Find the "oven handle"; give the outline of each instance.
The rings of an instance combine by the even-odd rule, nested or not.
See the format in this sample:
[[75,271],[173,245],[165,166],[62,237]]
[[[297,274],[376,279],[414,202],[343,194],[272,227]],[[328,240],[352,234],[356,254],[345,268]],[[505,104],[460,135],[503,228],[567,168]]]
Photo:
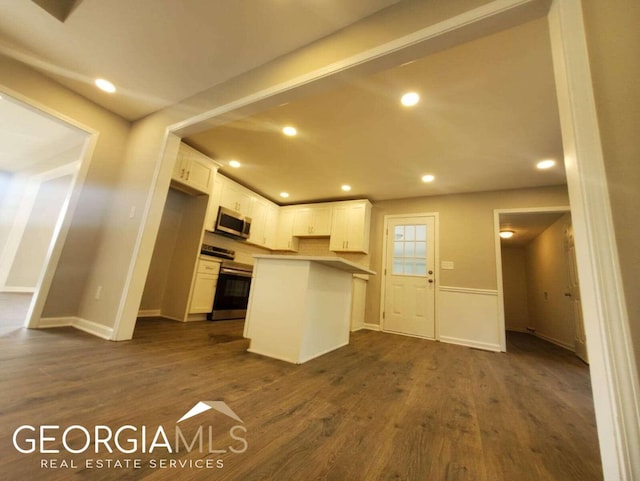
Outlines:
[[220,273],[223,274],[227,274],[239,276],[244,277],[252,277],[252,272],[248,272],[246,271],[229,268],[221,268]]

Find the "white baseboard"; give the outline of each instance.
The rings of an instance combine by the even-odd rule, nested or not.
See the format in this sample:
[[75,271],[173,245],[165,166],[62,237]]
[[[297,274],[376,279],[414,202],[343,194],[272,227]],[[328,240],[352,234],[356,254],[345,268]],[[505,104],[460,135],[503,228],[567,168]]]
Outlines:
[[543,334],[537,331],[534,334],[535,336],[565,349],[575,352],[575,346],[556,339],[552,337]]
[[442,342],[480,349],[490,351],[497,352],[501,352],[500,345],[496,344],[485,343],[471,340],[459,338],[444,336],[440,336],[438,340]]
[[84,319],[77,317],[70,316],[68,317],[42,318],[39,322],[37,327],[42,328],[63,327],[70,326],[106,340],[111,340],[113,336],[113,328],[109,327]]
[[362,328],[365,329],[375,331],[379,331],[381,330],[380,325],[376,324],[366,323],[365,322]]
[[137,317],[141,318],[148,317],[160,317],[161,315],[161,310],[159,309],[150,309],[146,310],[139,310],[138,313]]
[[506,331],[511,332],[515,332],[532,334],[533,333],[526,328],[515,328],[506,326]]

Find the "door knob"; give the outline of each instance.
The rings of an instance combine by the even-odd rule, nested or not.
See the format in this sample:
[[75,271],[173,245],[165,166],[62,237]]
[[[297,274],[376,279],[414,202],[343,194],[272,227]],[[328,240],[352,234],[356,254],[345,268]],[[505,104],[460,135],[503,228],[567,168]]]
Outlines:
[[434,282],[433,279],[428,279],[429,284],[430,283],[433,283]]

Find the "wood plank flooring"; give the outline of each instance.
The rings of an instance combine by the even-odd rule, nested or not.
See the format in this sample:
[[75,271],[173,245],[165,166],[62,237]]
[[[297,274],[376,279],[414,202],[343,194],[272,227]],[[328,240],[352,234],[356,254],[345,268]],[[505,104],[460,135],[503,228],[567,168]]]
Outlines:
[[[369,331],[355,332],[348,346],[298,367],[245,352],[249,341],[242,339],[242,321],[179,323],[163,320],[140,320],[133,341],[112,343],[69,328],[14,331],[0,338],[1,379],[0,406],[0,478],[11,480],[89,480],[368,481],[391,480],[424,481],[463,480],[478,481],[525,480],[589,481],[602,479],[588,370],[572,353],[525,334],[509,334],[507,354],[491,353],[458,346]],[[96,426],[146,425],[151,434],[162,424],[172,445],[176,421],[199,401],[223,400],[242,419],[248,448],[244,453],[173,452],[160,448],[151,453],[126,454],[88,451],[81,454],[22,454],[12,446],[13,431],[20,425]],[[209,446],[242,448],[242,442],[230,438],[229,430],[239,423],[217,413],[206,413],[180,424],[182,430],[194,429],[203,422],[214,430]],[[140,458],[141,468],[95,468],[96,460]],[[74,460],[76,467],[41,468],[42,459]],[[196,463],[195,467],[159,467],[160,459]],[[76,450],[82,446],[83,438],[77,429],[68,441]],[[223,461],[223,468],[198,468],[206,459]],[[60,441],[44,441],[45,449],[61,448]]]

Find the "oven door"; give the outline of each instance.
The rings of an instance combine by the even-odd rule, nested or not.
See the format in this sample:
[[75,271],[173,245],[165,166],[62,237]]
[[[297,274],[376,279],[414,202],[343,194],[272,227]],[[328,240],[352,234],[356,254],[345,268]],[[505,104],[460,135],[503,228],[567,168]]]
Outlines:
[[240,319],[245,318],[247,309],[252,273],[250,272],[228,268],[221,268],[218,279],[212,312],[208,316],[209,320]]

